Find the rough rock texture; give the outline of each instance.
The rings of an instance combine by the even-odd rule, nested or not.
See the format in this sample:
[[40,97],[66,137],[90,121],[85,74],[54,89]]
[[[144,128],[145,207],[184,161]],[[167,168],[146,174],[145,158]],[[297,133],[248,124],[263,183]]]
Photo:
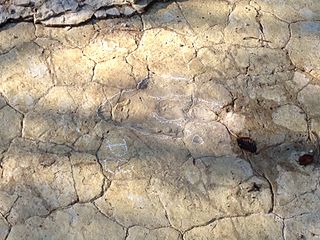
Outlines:
[[[106,1],[88,0],[80,1],[0,0],[0,239],[16,240],[21,239],[166,239],[170,240],[223,239],[318,239],[320,235],[320,175],[319,171],[320,131],[320,99],[319,26],[320,2],[316,0],[236,0],[136,1],[114,0]],[[252,153],[240,148],[237,143],[237,137],[247,137],[256,143],[257,153]],[[306,154],[314,160],[308,165],[300,165],[299,158]]]
[[27,20],[32,20],[38,23],[41,23],[45,25],[52,26],[76,25],[90,20],[93,15],[98,18],[105,17],[110,17],[122,15],[123,16],[130,16],[136,13],[142,13],[148,5],[154,1],[152,0],[111,0],[107,1],[91,0],[80,0],[82,1],[74,0],[65,1],[55,0],[18,0],[8,1],[4,0],[0,2],[0,24],[4,23],[11,20],[18,20],[22,19]]

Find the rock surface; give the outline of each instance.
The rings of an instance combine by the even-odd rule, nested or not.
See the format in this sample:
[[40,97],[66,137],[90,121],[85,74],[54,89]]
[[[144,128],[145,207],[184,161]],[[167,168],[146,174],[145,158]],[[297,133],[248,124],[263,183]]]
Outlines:
[[[0,240],[35,239],[166,239],[170,240],[217,239],[318,239],[320,235],[319,225],[320,213],[320,176],[319,172],[320,100],[319,25],[320,1],[314,0],[194,1],[111,0],[107,1],[88,0],[76,1],[0,0]],[[256,142],[257,152],[253,153],[240,149],[237,143],[237,137],[249,137]],[[299,165],[299,158],[305,154],[311,155],[313,162],[308,165]]]

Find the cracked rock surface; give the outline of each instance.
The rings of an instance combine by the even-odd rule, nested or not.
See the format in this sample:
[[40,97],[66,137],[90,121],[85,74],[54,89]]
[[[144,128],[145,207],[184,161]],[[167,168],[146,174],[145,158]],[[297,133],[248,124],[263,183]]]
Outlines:
[[[95,0],[43,1],[33,0],[0,0],[0,240],[69,239],[108,239],[112,240],[159,239],[175,240],[254,239],[287,240],[320,238],[320,60],[320,2],[316,0],[248,0],[186,1],[118,0],[103,1]],[[257,148],[255,154],[240,148],[237,143],[237,137],[248,137],[255,141]],[[305,165],[304,159],[312,160]]]

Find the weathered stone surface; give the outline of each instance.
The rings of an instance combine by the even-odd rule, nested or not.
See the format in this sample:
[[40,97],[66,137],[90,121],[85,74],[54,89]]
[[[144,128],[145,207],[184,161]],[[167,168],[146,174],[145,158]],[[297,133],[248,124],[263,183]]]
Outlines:
[[[263,212],[268,212],[271,206],[271,199],[270,190],[268,184],[264,179],[253,177],[253,173],[249,163],[241,159],[232,157],[223,157],[219,158],[204,158],[196,161],[195,166],[189,162],[185,162],[178,172],[174,174],[168,174],[165,181],[156,178],[152,179],[151,184],[153,191],[158,195],[166,210],[170,222],[174,227],[183,231],[189,229],[193,226],[201,225],[214,219],[224,216],[235,216],[244,214]],[[255,183],[259,190],[250,190]]]
[[196,91],[195,96],[199,101],[203,101],[209,108],[216,112],[220,110],[222,108],[232,103],[232,97],[230,93],[223,85],[214,83],[212,82],[208,82],[199,86]]
[[32,23],[18,23],[16,24],[9,24],[5,26],[0,29],[0,40],[1,44],[0,49],[0,53],[2,53],[6,52],[10,50],[14,47],[16,47],[26,42],[32,41],[35,37],[34,33],[35,29]]
[[199,239],[209,240],[222,239],[239,240],[252,239],[256,240],[260,239],[273,240],[279,240],[283,239],[282,234],[282,223],[280,219],[270,214],[266,215],[259,214],[257,215],[253,215],[246,217],[240,217],[230,218],[219,220],[202,227],[198,227],[191,230],[185,233],[184,239],[188,240]]
[[294,105],[285,105],[280,107],[274,112],[272,116],[273,120],[274,123],[287,128],[293,131],[304,132],[308,131],[307,130],[306,114],[298,107]]
[[[291,156],[291,161],[297,170],[296,171],[292,171],[284,166],[277,166],[277,170],[279,174],[276,180],[277,185],[277,189],[275,197],[275,207],[274,211],[280,216],[286,218],[290,217],[297,216],[304,213],[310,213],[318,210],[319,206],[320,193],[317,189],[317,183],[319,180],[319,174],[316,170],[309,166],[305,168],[297,167],[298,163],[292,161],[296,161],[299,156],[299,152],[292,152],[291,155],[295,156],[296,160]],[[295,187],[299,184],[299,188]]]
[[171,228],[163,228],[152,230],[138,226],[136,226],[129,229],[127,239],[130,240],[136,240],[140,239],[151,240],[157,239],[170,240],[180,240],[181,236],[179,232]]
[[[16,23],[2,24],[0,35],[0,239],[33,239],[204,239],[315,239],[320,236],[318,226],[320,194],[319,187],[319,146],[315,134],[320,135],[320,101],[318,48],[319,44],[318,0],[284,0],[176,1],[74,0],[66,1],[0,0],[0,24],[10,20]],[[257,152],[253,154],[239,149],[236,137],[249,137],[256,142]],[[312,154],[314,161],[307,166],[299,165],[299,157],[304,154]],[[48,27],[44,24],[61,26]]]
[[72,166],[72,172],[75,184],[75,188],[80,202],[87,202],[94,198],[98,197],[102,193],[103,189],[104,179],[102,172],[102,170],[95,157],[91,155],[87,154],[80,154],[76,153],[72,154],[70,158]]
[[232,155],[233,153],[231,147],[231,142],[229,134],[225,126],[220,123],[216,122],[203,123],[195,122],[191,122],[186,124],[184,131],[184,140],[188,149],[191,153],[194,158],[197,158],[207,156],[219,156]]
[[66,206],[75,201],[77,198],[74,187],[74,181],[71,172],[71,165],[67,157],[54,154],[50,154],[37,150],[32,142],[27,142],[21,139],[16,139],[13,143],[4,157],[2,164],[3,172],[1,177],[0,188],[5,195],[4,202],[9,202],[5,199],[15,196],[15,200],[12,204],[8,217],[8,221],[13,224],[20,223],[29,218],[36,215],[43,216],[47,214],[54,209]]
[[319,230],[320,220],[319,213],[317,210],[317,212],[306,214],[304,214],[300,216],[286,220],[285,221],[284,237],[287,239],[318,239],[320,234],[320,228]]
[[[200,34],[197,36],[203,37],[204,39],[208,36],[213,36],[216,30],[215,26],[220,26],[224,27],[228,21],[228,17],[232,7],[228,3],[224,1],[216,1],[214,2],[202,0],[197,2],[191,1],[186,1],[178,2],[184,17],[186,18],[187,22],[195,33]],[[206,33],[201,36],[204,32]]]
[[225,42],[233,44],[240,44],[246,46],[252,46],[256,47],[262,44],[258,40],[262,38],[262,33],[259,24],[256,20],[257,12],[254,7],[251,6],[245,2],[242,2],[236,5],[236,6],[229,16],[228,26],[225,29],[224,33],[225,37]]
[[23,112],[27,112],[33,108],[38,99],[44,95],[53,85],[53,81],[50,75],[50,71],[47,65],[45,57],[43,54],[43,49],[33,43],[26,43],[1,56],[0,57],[0,72],[2,73],[0,77],[0,91],[8,100],[10,105]]
[[304,20],[319,20],[320,6],[319,2],[311,0],[302,1],[288,0],[283,1],[273,0],[255,0],[254,2],[260,6],[265,12],[269,12],[275,15],[280,19],[282,19],[288,22],[292,22]]
[[5,146],[9,144],[13,139],[21,134],[21,130],[22,126],[21,125],[22,119],[22,115],[10,107],[9,106],[5,106],[0,109],[0,146]]
[[135,40],[135,35],[130,33],[124,32],[125,31],[110,32],[110,29],[103,29],[100,33],[100,35],[87,45],[84,49],[84,54],[88,57],[96,62],[100,62],[110,60],[117,58],[121,59],[137,48]]
[[285,22],[275,17],[274,15],[267,13],[264,12],[260,17],[260,21],[262,29],[263,32],[261,33],[263,37],[266,44],[273,48],[281,48],[285,47],[289,40],[290,36],[290,32],[289,25]]
[[9,232],[9,226],[5,219],[5,217],[4,219],[1,215],[0,217],[0,238],[1,240],[5,240]]
[[[317,54],[320,50],[319,42],[320,40],[320,23],[315,21],[316,22],[301,22],[295,23],[291,25],[291,29],[292,35],[288,44],[288,48],[290,57],[293,63],[298,67],[308,72],[316,78],[320,78],[320,61],[318,57],[317,59]],[[318,7],[320,9],[320,3]]]
[[[174,32],[168,30],[160,29],[153,29],[145,31],[143,35],[138,49],[133,54],[134,57],[142,59],[146,59],[149,69],[157,75],[163,78],[167,78],[173,80],[187,80],[192,79],[195,73],[201,70],[201,64],[200,66],[196,64],[192,61],[195,56],[195,50],[189,45],[188,41],[182,36]],[[182,54],[176,55],[171,55],[170,52],[179,52]],[[161,50],[166,48],[166,51]]]
[[97,82],[109,87],[112,87],[120,89],[134,89],[137,83],[135,82],[135,78],[132,76],[131,71],[131,66],[122,58],[115,58],[104,62],[98,63],[95,69],[95,73],[93,79],[93,81]]
[[148,228],[156,228],[169,226],[169,223],[162,205],[160,201],[156,195],[152,193],[148,193],[148,181],[141,179],[142,180],[113,181],[108,189],[102,197],[95,201],[96,206],[106,215],[120,223],[126,227],[136,225],[142,226]]
[[[56,85],[76,85],[76,84],[80,85],[84,83],[90,82],[93,74],[93,67],[95,66],[94,62],[83,55],[81,49],[60,49],[62,50],[57,50],[53,53],[52,58],[53,70],[55,74],[56,80]],[[78,68],[74,63],[80,64],[81,68]]]
[[90,202],[85,204],[77,204],[71,207],[61,210],[55,211],[45,218],[37,217],[33,217],[27,220],[25,224],[17,225],[13,227],[7,239],[9,240],[18,239],[32,239],[36,240],[45,239],[49,237],[55,239],[74,239],[85,240],[94,239],[108,239],[113,240],[125,238],[125,230],[118,224],[112,221],[99,212]]
[[[95,126],[96,122],[96,110],[108,95],[108,94],[100,85],[93,83],[91,83],[83,87],[55,87],[48,92],[48,94],[39,101],[34,111],[30,112],[25,116],[24,123],[23,136],[35,140],[48,141],[60,144],[66,144],[71,145],[82,136],[89,133]],[[113,92],[112,88],[108,89]]]
[[301,90],[298,95],[298,100],[311,117],[316,117],[320,116],[320,104],[319,106],[320,98],[320,86],[318,85],[314,85],[310,84]]

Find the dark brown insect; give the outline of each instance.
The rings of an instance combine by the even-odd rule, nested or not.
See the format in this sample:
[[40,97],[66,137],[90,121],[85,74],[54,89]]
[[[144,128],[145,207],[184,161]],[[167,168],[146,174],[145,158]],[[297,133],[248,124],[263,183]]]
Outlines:
[[314,158],[313,155],[309,154],[305,154],[301,156],[300,155],[298,162],[299,160],[299,164],[305,166],[313,163],[314,162]]
[[255,141],[248,137],[238,137],[237,140],[238,146],[242,149],[249,152],[254,153],[256,153],[257,149],[257,147]]

